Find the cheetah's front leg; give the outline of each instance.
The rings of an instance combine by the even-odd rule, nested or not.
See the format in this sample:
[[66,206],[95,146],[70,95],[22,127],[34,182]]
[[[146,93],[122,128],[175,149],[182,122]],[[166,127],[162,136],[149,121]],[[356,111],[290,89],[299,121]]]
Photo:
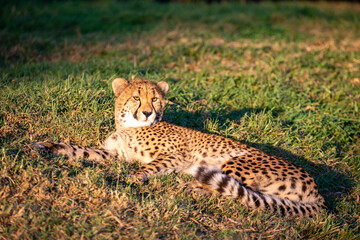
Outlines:
[[133,180],[138,181],[144,182],[144,181],[148,180],[149,177],[166,173],[169,173],[174,171],[183,169],[184,167],[188,165],[188,162],[187,162],[182,154],[171,154],[163,155],[165,154],[160,154],[156,159],[149,163],[142,166],[139,170],[132,172],[132,176]]

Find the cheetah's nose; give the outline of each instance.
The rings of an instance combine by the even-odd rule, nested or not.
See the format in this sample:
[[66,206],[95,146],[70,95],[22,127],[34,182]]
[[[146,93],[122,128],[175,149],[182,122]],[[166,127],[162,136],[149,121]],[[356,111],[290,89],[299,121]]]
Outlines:
[[153,112],[143,111],[143,114],[148,118],[152,113]]

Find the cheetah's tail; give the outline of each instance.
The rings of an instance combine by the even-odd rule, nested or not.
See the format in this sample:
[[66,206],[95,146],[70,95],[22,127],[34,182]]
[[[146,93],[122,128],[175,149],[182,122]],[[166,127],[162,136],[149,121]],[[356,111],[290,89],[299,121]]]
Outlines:
[[216,170],[210,170],[199,166],[193,173],[194,177],[201,183],[220,193],[222,195],[226,197],[239,199],[241,203],[250,208],[261,208],[270,209],[274,211],[280,210],[281,215],[288,216],[311,216],[319,212],[321,207],[325,207],[323,202],[311,202],[307,203],[294,201],[275,197],[254,191],[244,186],[238,181],[231,177]]
[[101,161],[105,159],[109,159],[112,155],[107,151],[103,149],[99,148],[91,148],[78,146],[65,143],[55,143],[43,142],[39,142],[37,143],[33,143],[32,145],[41,149],[41,150],[48,151],[55,155],[60,156],[64,156],[70,159],[75,159],[84,158],[93,161]]

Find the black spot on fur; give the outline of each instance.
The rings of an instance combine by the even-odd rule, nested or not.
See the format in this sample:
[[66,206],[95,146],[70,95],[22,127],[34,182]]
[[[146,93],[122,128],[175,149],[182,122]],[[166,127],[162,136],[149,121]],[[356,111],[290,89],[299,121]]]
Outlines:
[[311,208],[307,206],[305,207],[308,213],[311,214]]
[[304,216],[306,214],[306,210],[301,206],[300,205],[300,209]]
[[210,181],[213,177],[215,173],[216,172],[210,171],[205,171],[205,173],[202,173],[201,170],[204,171],[204,168],[199,168],[198,180],[202,183],[205,184],[209,184]]
[[257,208],[258,207],[260,206],[260,201],[258,197],[254,195],[252,195],[252,198]]
[[260,197],[263,201],[266,209],[269,209],[270,207],[269,203],[267,202],[264,196],[260,195]]
[[285,207],[287,212],[290,213],[291,213],[291,208],[290,207],[286,205]]
[[89,157],[89,153],[88,152],[84,152],[83,155],[84,158],[88,158]]
[[281,205],[279,205],[279,208],[282,216],[283,215],[284,217],[285,213],[285,210],[283,206]]
[[70,145],[69,145],[75,153],[76,149],[77,150],[74,146]]
[[240,184],[238,187],[238,196],[236,197],[241,198],[244,196],[244,189]]
[[295,213],[296,214],[297,214],[298,216],[299,212],[298,210],[295,206],[292,208]]
[[229,177],[224,177],[220,183],[218,189],[216,189],[220,192],[218,193],[223,193],[226,187],[227,186],[230,179]]

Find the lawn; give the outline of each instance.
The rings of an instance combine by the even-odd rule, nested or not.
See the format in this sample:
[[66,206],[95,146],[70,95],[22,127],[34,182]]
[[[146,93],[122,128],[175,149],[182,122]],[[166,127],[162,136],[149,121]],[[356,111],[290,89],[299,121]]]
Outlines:
[[[1,6],[0,24],[0,239],[98,239],[113,238],[136,239],[225,239],[360,239],[360,5],[345,3],[228,3],[207,5],[203,3],[176,3],[164,4],[148,1],[17,1],[13,3],[9,2]],[[215,195],[210,198],[184,192],[184,184],[192,178],[181,173],[153,178],[143,185],[127,184],[128,173],[140,166],[108,160],[101,165],[86,161],[72,161],[38,152],[30,143],[40,141],[66,142],[84,146],[98,146],[115,129],[113,114],[114,97],[111,88],[111,81],[116,77],[130,78],[134,76],[170,83],[168,99],[176,104],[167,106],[164,119],[175,124],[236,139],[274,155],[282,156],[305,169],[314,177],[329,209],[312,218],[284,218],[272,213],[247,209],[234,200],[225,199]]]

